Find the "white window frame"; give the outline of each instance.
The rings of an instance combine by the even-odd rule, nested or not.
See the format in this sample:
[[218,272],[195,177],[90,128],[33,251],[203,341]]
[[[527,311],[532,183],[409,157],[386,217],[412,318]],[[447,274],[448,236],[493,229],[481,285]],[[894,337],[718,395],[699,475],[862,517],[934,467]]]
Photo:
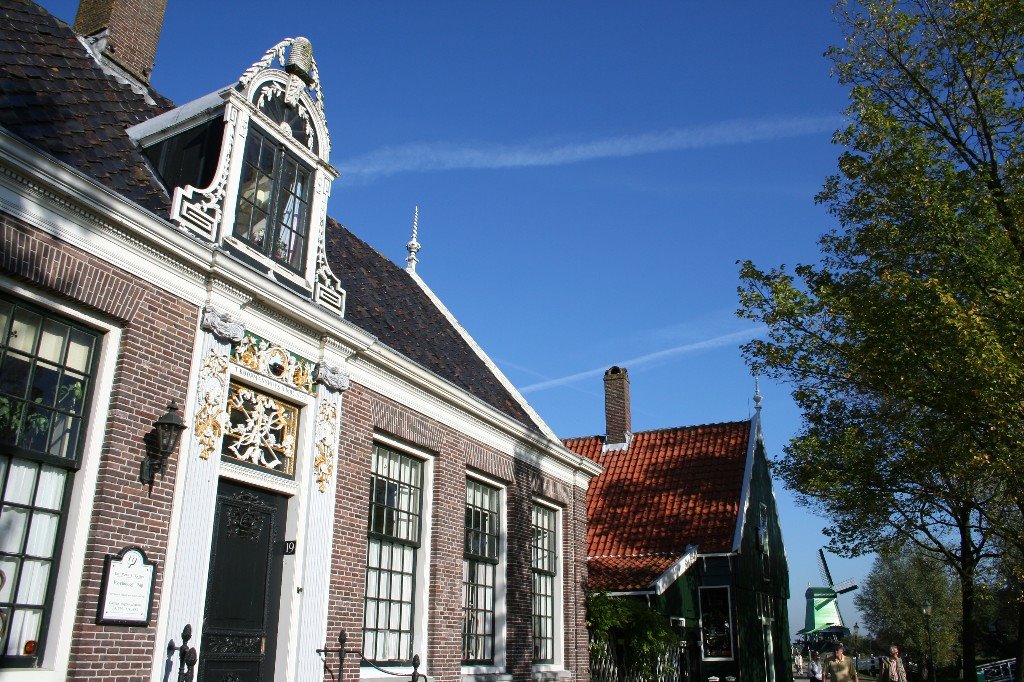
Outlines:
[[[416,557],[414,605],[412,654],[420,657],[419,671],[421,676],[428,666],[429,582],[430,578],[432,519],[433,508],[434,454],[375,430],[370,448],[379,444],[423,461],[423,477],[421,531],[421,541]],[[412,675],[412,666],[397,666],[381,665],[390,675],[384,674],[372,666],[360,666],[360,680],[383,680],[394,682],[394,675]],[[362,652],[362,627],[365,605],[365,583],[360,611],[360,630],[359,648]],[[364,528],[364,538],[369,539]]]
[[[736,654],[736,645],[735,624],[733,616],[732,601],[732,590],[730,585],[707,585],[709,586],[698,586],[698,609],[700,613],[700,635],[699,633],[702,661],[734,661]],[[731,656],[727,657],[711,657],[707,656],[704,648],[704,616],[701,595],[704,590],[724,590],[726,591],[728,610],[728,618],[730,645]]]
[[[67,677],[74,626],[81,589],[87,543],[93,514],[97,479],[110,404],[108,400],[92,400],[86,423],[80,467],[76,474],[71,496],[66,508],[68,516],[62,542],[61,557],[53,578],[56,584],[46,636],[46,646],[40,668],[0,668],[0,682],[63,682]],[[0,291],[94,329],[99,335],[98,362],[92,396],[110,395],[121,341],[121,329],[100,318],[83,312],[58,299],[32,290],[5,277],[0,277]]]
[[[462,675],[491,675],[503,673],[507,665],[506,651],[507,633],[507,531],[508,523],[507,486],[498,480],[475,471],[466,470],[466,478],[475,480],[497,489],[499,494],[499,513],[498,562],[495,569],[494,615],[494,661],[492,665],[461,665]],[[460,629],[460,643],[462,633]]]
[[[535,673],[564,670],[564,596],[563,592],[565,551],[564,550],[564,511],[561,506],[540,498],[531,498],[531,515],[533,505],[544,507],[555,513],[555,526],[556,538],[555,545],[559,554],[556,564],[556,572],[554,577],[553,602],[553,661],[548,663],[532,663],[532,671]],[[529,587],[532,596],[532,587],[533,571],[531,566]],[[532,538],[532,517],[530,526]],[[532,602],[531,604],[531,623],[532,621]],[[533,642],[531,638],[531,653],[533,646]]]

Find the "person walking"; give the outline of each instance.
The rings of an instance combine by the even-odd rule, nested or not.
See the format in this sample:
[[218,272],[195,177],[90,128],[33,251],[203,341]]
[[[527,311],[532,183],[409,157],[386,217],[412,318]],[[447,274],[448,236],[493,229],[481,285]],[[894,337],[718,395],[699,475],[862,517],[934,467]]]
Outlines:
[[899,648],[895,645],[889,646],[889,656],[882,657],[882,661],[878,678],[878,682],[907,682],[907,677],[903,662],[899,655]]
[[808,666],[808,670],[809,682],[823,682],[823,670],[819,655],[817,651],[812,651],[810,654],[810,660]]
[[834,648],[835,656],[825,664],[825,682],[859,682],[859,677],[858,672],[854,666],[853,659],[845,656],[845,646],[840,642],[836,642]]

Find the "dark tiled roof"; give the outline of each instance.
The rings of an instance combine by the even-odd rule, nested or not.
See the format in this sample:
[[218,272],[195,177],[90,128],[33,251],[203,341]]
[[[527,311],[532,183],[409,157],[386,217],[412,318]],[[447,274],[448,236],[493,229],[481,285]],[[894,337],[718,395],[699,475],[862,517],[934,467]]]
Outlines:
[[[104,73],[68,26],[31,2],[0,0],[0,124],[21,138],[158,215],[168,217],[169,197],[125,131],[128,127],[171,109],[174,104],[154,93],[156,105],[147,104],[144,98]],[[405,356],[527,426],[538,427],[440,311],[405,272],[332,220],[328,234],[328,252],[333,268],[348,293],[347,318]]]
[[700,553],[730,552],[738,516],[751,422],[745,421],[642,432],[634,434],[628,450],[602,452],[603,438],[598,436],[569,439],[564,442],[567,448],[600,464],[605,470],[590,483],[587,493],[588,529],[587,533],[589,588],[604,590],[629,590],[648,589],[653,581],[685,553],[687,545],[697,545]]
[[157,97],[157,105],[146,104],[145,99],[103,72],[69,27],[33,3],[16,0],[0,0],[0,105],[0,125],[39,148],[151,211],[166,216],[169,208],[168,196],[126,134],[124,129],[172,108],[170,101]]
[[345,318],[372,334],[397,351],[457,386],[461,387],[503,413],[528,426],[537,426],[513,397],[405,270],[397,266],[334,220],[329,218],[326,238],[328,259],[334,272],[338,276],[347,292]]

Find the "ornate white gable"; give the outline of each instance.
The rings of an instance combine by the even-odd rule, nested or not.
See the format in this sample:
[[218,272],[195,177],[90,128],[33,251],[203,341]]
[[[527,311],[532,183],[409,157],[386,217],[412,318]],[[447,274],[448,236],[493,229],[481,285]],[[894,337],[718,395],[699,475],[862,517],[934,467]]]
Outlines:
[[[217,93],[222,103],[223,136],[213,177],[206,187],[187,185],[174,189],[171,217],[178,225],[211,242],[289,288],[307,291],[314,300],[343,313],[346,294],[328,264],[325,252],[326,213],[331,184],[339,173],[329,164],[330,140],[325,116],[322,85],[309,40],[301,37],[282,40],[243,73],[236,84]],[[255,197],[245,206],[252,211],[253,202],[266,201],[269,193],[282,194],[276,175],[259,178],[265,183],[256,191],[245,158],[247,143],[253,130],[258,130],[263,145],[287,156],[288,162],[303,173],[302,194],[288,193],[289,207],[283,207],[283,200],[275,200],[275,213],[263,213],[260,230],[274,229],[272,236],[246,228],[235,215],[241,205],[239,191]],[[161,116],[176,131],[182,129],[190,104]],[[210,105],[192,107],[200,112],[192,116],[209,121]],[[152,129],[160,126],[156,118],[139,135],[154,136]],[[289,223],[284,229],[277,226],[286,210]],[[243,174],[249,172],[250,184],[243,187]],[[301,205],[299,214],[291,204]],[[286,181],[294,183],[294,174]],[[279,244],[286,252],[281,256]],[[302,232],[294,226],[301,223]]]

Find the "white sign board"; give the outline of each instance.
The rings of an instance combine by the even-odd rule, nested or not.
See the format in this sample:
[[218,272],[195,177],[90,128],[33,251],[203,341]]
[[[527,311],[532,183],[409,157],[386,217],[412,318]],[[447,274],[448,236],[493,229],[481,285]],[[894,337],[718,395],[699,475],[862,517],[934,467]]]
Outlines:
[[155,562],[147,562],[145,554],[140,548],[130,547],[122,550],[117,556],[107,555],[105,559],[104,573],[97,622],[101,624],[124,625],[148,625],[150,618],[150,611],[155,574]]

